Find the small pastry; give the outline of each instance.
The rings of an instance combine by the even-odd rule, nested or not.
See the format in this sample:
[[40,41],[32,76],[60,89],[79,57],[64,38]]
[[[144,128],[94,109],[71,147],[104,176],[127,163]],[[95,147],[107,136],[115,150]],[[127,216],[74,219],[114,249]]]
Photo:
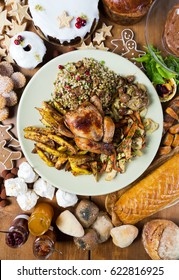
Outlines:
[[14,72],[11,76],[12,81],[13,79],[14,84],[14,88],[15,88],[19,89],[24,87],[26,83],[26,77],[20,72]]
[[6,105],[9,107],[15,106],[17,104],[18,100],[16,92],[12,91],[11,92],[5,93],[2,94],[3,98],[4,96],[6,100]]
[[55,186],[54,188],[52,185],[41,178],[39,178],[38,180],[37,178],[37,182],[36,180],[33,186],[33,188],[37,195],[42,196],[40,197],[45,197],[51,200],[53,199],[55,190]]
[[44,44],[42,39],[36,34],[33,32],[28,31],[24,31],[17,34],[13,37],[12,36],[11,41],[9,49],[10,55],[16,62],[20,67],[28,69],[33,69],[39,64],[43,61],[43,58],[46,52],[46,48]]
[[25,182],[28,183],[33,183],[37,180],[38,176],[34,171],[28,162],[23,162],[19,165],[18,176],[18,177],[24,179]]
[[111,230],[113,227],[112,221],[111,220],[107,214],[108,213],[100,211],[97,218],[94,223],[93,223],[91,227],[96,230],[96,231],[98,234],[100,243],[104,242],[109,239]]
[[0,64],[0,75],[5,76],[11,77],[11,75],[12,75],[14,71],[13,67],[10,63],[6,61],[2,61]]
[[13,83],[12,79],[7,76],[0,76],[0,94],[4,93],[8,93],[12,91],[14,87],[14,83]]
[[4,109],[0,109],[0,121],[2,121],[6,120],[9,116],[9,108],[7,107],[2,108]]
[[94,229],[90,228],[91,229],[87,229],[86,228],[85,233],[82,237],[78,237],[74,238],[74,242],[76,246],[80,249],[85,250],[91,250],[95,248],[95,246],[99,244],[98,234],[97,233]]
[[130,246],[134,240],[138,235],[138,228],[132,225],[123,225],[121,226],[112,228],[110,233],[112,238],[113,243],[117,246],[121,248],[124,248]]
[[6,195],[9,196],[13,196],[17,197],[18,195],[26,193],[28,188],[26,183],[25,182],[22,178],[20,178],[16,177],[18,178],[13,178],[5,180],[4,184],[6,191]]
[[56,197],[57,203],[58,205],[65,208],[66,207],[74,206],[77,203],[78,199],[77,195],[75,194],[74,194],[60,190],[59,188],[56,193]]
[[39,197],[33,190],[29,190],[28,188],[27,192],[20,194],[17,196],[17,202],[22,210],[25,211],[31,210],[36,204],[38,199],[39,199]]
[[151,259],[156,260],[175,260],[179,259],[179,227],[173,222],[169,220],[155,219],[146,223],[143,228],[142,235],[142,242],[146,251],[151,258]]
[[0,110],[4,108],[6,105],[6,98],[2,95],[0,95]]
[[71,236],[76,237],[82,237],[84,234],[84,230],[82,226],[76,218],[69,210],[65,210],[58,216],[56,220],[56,224],[59,230],[64,233]]
[[91,226],[94,222],[96,219],[98,215],[99,209],[96,204],[89,200],[85,199],[82,199],[77,205],[75,209],[75,214],[77,218],[83,226],[83,227],[87,228]]

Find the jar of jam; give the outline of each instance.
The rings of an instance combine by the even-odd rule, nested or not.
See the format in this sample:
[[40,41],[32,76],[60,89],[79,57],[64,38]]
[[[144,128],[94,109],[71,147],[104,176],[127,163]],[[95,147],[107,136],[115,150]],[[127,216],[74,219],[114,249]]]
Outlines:
[[41,259],[47,259],[55,250],[56,235],[54,231],[54,228],[51,226],[47,232],[43,235],[40,236],[35,238],[33,245],[33,253],[36,258]]
[[29,215],[22,214],[17,216],[16,217],[13,221],[8,231],[9,231],[6,235],[5,240],[7,245],[12,248],[17,248],[22,246],[27,240],[29,235],[28,224]]
[[53,207],[49,204],[44,202],[45,203],[41,202],[43,203],[39,203],[35,208],[28,221],[28,227],[31,234],[37,236],[43,235],[49,228],[51,224],[51,223],[54,213]]

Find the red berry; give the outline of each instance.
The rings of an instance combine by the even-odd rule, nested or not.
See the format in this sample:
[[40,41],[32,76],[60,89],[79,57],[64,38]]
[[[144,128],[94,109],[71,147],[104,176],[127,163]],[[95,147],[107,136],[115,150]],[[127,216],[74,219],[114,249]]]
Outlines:
[[88,77],[90,75],[90,71],[88,70],[87,69],[85,73]]
[[60,70],[64,68],[64,66],[62,65],[58,65],[58,67]]
[[86,24],[86,20],[84,19],[82,19],[81,24],[83,26],[87,25]]
[[15,41],[14,39],[14,44],[17,45],[21,44],[20,43],[20,41],[16,39]]
[[82,20],[81,17],[77,17],[76,20],[76,22],[80,22],[80,24]]
[[20,35],[19,34],[17,38],[19,41],[23,41],[23,37]]
[[77,76],[76,79],[78,82],[80,80],[80,76]]
[[76,22],[75,24],[76,28],[80,29],[82,27],[81,22]]

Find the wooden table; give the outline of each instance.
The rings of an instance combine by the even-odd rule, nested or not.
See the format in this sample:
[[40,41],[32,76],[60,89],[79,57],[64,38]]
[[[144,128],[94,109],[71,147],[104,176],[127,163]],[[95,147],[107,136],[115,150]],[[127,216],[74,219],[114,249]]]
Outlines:
[[[125,249],[121,249],[114,245],[111,239],[104,243],[100,244],[92,251],[84,251],[77,249],[73,242],[73,238],[63,234],[58,231],[58,241],[56,245],[57,249],[61,250],[62,255],[55,253],[49,259],[70,260],[141,260],[150,259],[143,247],[141,240],[141,230],[144,223],[149,220],[155,218],[162,218],[169,219],[179,225],[179,215],[177,214],[179,210],[179,204],[174,206],[164,210],[149,218],[144,220],[137,225],[140,231],[139,235],[132,245]],[[106,37],[105,46],[109,48],[109,51],[113,51],[114,47],[111,43],[111,39],[117,39],[121,38],[121,33],[125,28],[129,28],[134,32],[138,50],[144,50],[143,46],[146,45],[144,32],[145,22],[145,18],[138,23],[132,26],[120,26],[111,22],[101,14],[99,26],[104,22],[108,25],[113,25],[112,32],[112,37]],[[27,242],[20,249],[12,249],[5,245],[4,234],[1,234],[0,243],[0,259],[7,260],[30,260],[35,259],[32,250],[32,243],[35,237],[30,236]],[[22,213],[22,211],[16,202],[15,198],[10,198],[10,204],[4,208],[0,209],[0,229],[8,229],[12,221],[17,214]],[[67,47],[57,47],[46,43],[47,48],[47,52],[44,64],[54,57],[54,51],[56,52],[65,53],[71,49]],[[105,210],[104,204],[105,196],[89,197],[93,201],[99,206],[101,210]],[[16,115],[18,107],[17,105],[11,117],[3,123],[8,124],[13,123],[14,125],[13,131],[16,136]],[[33,70],[19,69],[30,79],[37,72],[42,65]],[[55,199],[52,201],[55,211],[55,217],[63,210],[57,206]],[[16,164],[19,165],[21,161],[26,159],[22,159]],[[93,38],[91,35],[91,39],[88,39],[88,43]],[[1,164],[0,164],[1,171],[3,168]],[[155,28],[153,35],[155,38]],[[31,30],[35,31],[31,26]]]

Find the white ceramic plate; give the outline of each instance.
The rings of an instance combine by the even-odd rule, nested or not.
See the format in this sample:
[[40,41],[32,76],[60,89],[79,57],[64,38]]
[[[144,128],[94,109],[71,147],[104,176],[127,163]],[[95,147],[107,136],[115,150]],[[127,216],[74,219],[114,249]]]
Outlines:
[[[26,87],[21,98],[19,105],[17,117],[17,131],[22,150],[27,160],[38,174],[43,178],[56,187],[66,191],[80,195],[90,195],[88,196],[102,195],[116,191],[128,185],[138,178],[148,167],[156,154],[161,140],[163,124],[163,115],[160,101],[156,92],[152,84],[143,72],[131,62],[124,58],[116,54],[98,50],[77,50],[59,56],[52,60],[44,66],[35,74]],[[136,157],[128,164],[126,172],[123,174],[119,174],[116,178],[109,182],[102,178],[97,183],[92,175],[74,176],[69,172],[62,171],[57,170],[53,167],[49,167],[38,157],[40,156],[31,153],[34,146],[33,141],[25,139],[23,129],[28,126],[42,126],[39,113],[34,107],[41,107],[43,101],[50,99],[53,91],[53,82],[55,81],[58,70],[58,65],[80,60],[85,57],[91,57],[100,61],[105,60],[105,65],[117,73],[124,76],[129,75],[135,75],[138,82],[142,83],[146,86],[149,93],[150,105],[148,110],[147,117],[150,117],[159,124],[159,129],[154,132],[147,140],[147,147],[143,150],[144,154],[140,157]]]

